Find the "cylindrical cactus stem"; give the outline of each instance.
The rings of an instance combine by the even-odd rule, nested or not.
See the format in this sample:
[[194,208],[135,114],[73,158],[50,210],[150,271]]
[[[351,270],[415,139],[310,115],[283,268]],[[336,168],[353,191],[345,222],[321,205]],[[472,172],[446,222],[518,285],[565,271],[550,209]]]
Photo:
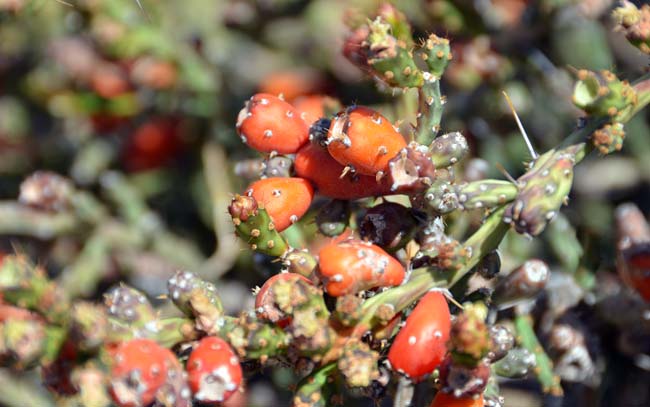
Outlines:
[[128,286],[124,284],[120,284],[109,291],[104,295],[104,300],[108,313],[109,317],[120,321],[135,329],[142,328],[151,322],[157,319],[157,313],[145,295],[136,289]]
[[283,264],[289,273],[295,273],[311,279],[318,263],[316,257],[306,249],[301,250],[293,248],[290,248],[282,257]]
[[491,343],[489,352],[487,358],[492,362],[494,362],[503,359],[514,346],[515,342],[514,334],[504,325],[497,324],[490,326],[489,331]]
[[412,33],[412,29],[405,14],[401,12],[393,5],[387,2],[380,5],[377,11],[377,16],[390,25],[391,29],[390,31],[393,36],[399,40],[404,42],[409,47],[413,46],[414,42]]
[[217,335],[229,342],[231,346],[235,349],[239,356],[246,359],[258,359],[263,363],[271,357],[277,356],[285,353],[291,340],[291,336],[280,327],[272,323],[266,323],[255,318],[249,315],[243,315],[238,318],[226,316],[220,318],[215,325],[215,331],[208,334],[213,335]]
[[32,318],[10,318],[0,322],[0,365],[6,367],[13,367],[19,369],[27,369],[43,363],[52,362],[56,357],[65,337],[65,331],[61,328],[47,325],[42,319],[36,317]]
[[553,371],[553,366],[550,359],[542,347],[533,329],[533,322],[530,316],[526,315],[517,315],[514,321],[517,334],[517,342],[523,347],[534,354],[536,362],[536,366],[534,372],[542,387],[543,393],[549,393],[553,395],[560,396],[564,393],[560,383],[560,379]]
[[509,274],[498,283],[493,294],[493,301],[499,308],[504,309],[513,306],[519,302],[532,299],[543,290],[550,277],[550,270],[547,264],[541,260],[533,259],[525,262]]
[[412,141],[388,162],[388,178],[391,192],[407,194],[424,190],[431,186],[434,181],[437,177],[436,169],[431,159],[431,154],[425,146]]
[[168,289],[169,295],[176,306],[186,315],[195,319],[197,329],[205,331],[209,331],[214,323],[223,313],[223,307],[214,285],[202,279],[197,275],[188,271],[177,271],[168,281]]
[[351,326],[357,323],[361,317],[361,312],[363,301],[363,299],[354,294],[349,294],[338,297],[336,302],[336,306],[334,314],[338,321],[345,326]]
[[321,208],[316,216],[316,223],[320,232],[326,236],[333,237],[342,234],[345,230],[348,227],[351,213],[350,205],[348,201],[335,199],[327,203]]
[[638,8],[631,1],[623,1],[621,6],[615,9],[612,14],[619,25],[617,29],[623,32],[628,40],[646,54],[650,54],[650,30],[647,28],[650,23],[650,5],[645,4]]
[[412,204],[416,209],[421,210],[427,213],[432,213],[440,215],[446,214],[456,210],[459,206],[459,198],[454,186],[449,182],[443,179],[436,179],[428,189],[419,194],[413,195],[411,197]]
[[431,159],[436,168],[444,168],[456,164],[467,154],[469,147],[465,137],[459,132],[451,132],[436,138],[430,145]]
[[616,122],[620,118],[626,117],[629,112],[633,110],[638,101],[638,97],[636,92],[632,86],[626,81],[621,81],[610,71],[604,70],[599,73],[583,70],[578,71],[578,81],[576,82],[573,94],[573,100],[576,106],[582,109],[590,115],[610,117]]
[[330,404],[329,399],[329,392],[327,391],[328,379],[336,370],[337,364],[333,362],[319,368],[299,383],[293,399],[292,407],[324,407]]
[[609,154],[621,150],[622,148],[625,137],[624,124],[616,122],[611,124],[606,124],[591,135],[591,141],[595,148],[603,155]]
[[108,328],[107,312],[103,306],[87,302],[80,301],[73,304],[70,314],[70,335],[72,340],[84,351],[91,351],[99,349],[103,344],[107,334]]
[[252,196],[239,195],[235,195],[229,207],[229,211],[236,229],[238,236],[250,245],[251,249],[271,256],[280,257],[289,249],[288,243],[275,228],[269,215],[263,208],[259,208],[256,200]]
[[413,58],[411,47],[407,42],[397,38],[391,34],[392,30],[391,25],[381,17],[378,17],[368,24],[369,31],[367,36],[362,43],[367,59],[368,66],[375,77],[390,87],[404,88],[421,86],[423,82],[423,77]]
[[18,305],[23,308],[35,311],[42,315],[50,322],[60,325],[64,325],[68,322],[70,302],[65,292],[55,283],[48,279],[43,269],[30,263],[28,259],[21,255],[5,256],[0,264],[0,290],[3,295],[3,300],[8,303]]
[[454,186],[454,190],[458,198],[459,208],[468,210],[471,209],[492,208],[506,204],[512,201],[516,198],[518,191],[517,186],[509,181],[493,180],[482,180]]
[[514,201],[507,206],[503,219],[505,223],[511,224],[518,233],[537,236],[544,230],[549,221],[553,219],[562,205],[566,203],[571,187],[574,173],[573,168],[576,163],[576,158],[573,146],[562,150],[551,150],[538,158],[531,169],[517,180],[519,191]]
[[571,273],[577,272],[583,253],[583,248],[576,234],[576,230],[571,224],[568,218],[560,212],[551,224],[550,222],[546,235],[546,240],[558,261],[562,264],[564,271]]
[[455,363],[471,367],[476,367],[490,351],[492,344],[489,329],[485,321],[487,314],[487,307],[481,303],[468,303],[464,305],[462,313],[457,316],[452,325],[450,340],[448,345],[451,353],[451,357]]
[[431,34],[420,48],[420,55],[427,65],[429,71],[434,77],[439,78],[441,77],[448,64],[452,59],[450,44],[448,39],[439,37],[434,34]]
[[509,378],[523,378],[536,369],[536,358],[534,353],[523,347],[515,347],[509,351],[503,358],[493,363],[492,368],[494,373],[499,376]]
[[380,375],[378,365],[379,353],[373,350],[365,343],[357,339],[348,340],[343,348],[343,352],[337,363],[338,369],[342,374],[348,386],[353,387],[366,387],[370,386],[373,380],[377,380]]
[[151,339],[166,347],[171,347],[181,342],[196,339],[197,335],[194,326],[194,321],[186,318],[172,317],[159,319],[151,321],[141,328],[135,329],[127,323],[115,318],[109,318],[109,327],[106,339],[106,343],[117,344],[135,338],[146,338]]
[[440,124],[446,99],[441,93],[440,86],[440,78],[428,72],[423,73],[423,74],[423,84],[418,90],[418,109],[416,135],[416,141],[423,145],[430,145],[437,135],[440,129]]

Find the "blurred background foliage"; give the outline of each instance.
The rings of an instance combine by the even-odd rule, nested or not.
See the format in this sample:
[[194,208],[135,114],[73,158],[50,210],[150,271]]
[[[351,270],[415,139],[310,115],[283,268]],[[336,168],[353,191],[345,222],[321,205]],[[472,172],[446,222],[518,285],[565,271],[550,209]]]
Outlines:
[[[384,92],[342,56],[340,49],[347,30],[370,15],[380,2],[373,0],[184,0],[0,0],[0,249],[7,253],[17,247],[42,263],[75,295],[96,299],[113,283],[124,279],[154,297],[164,292],[165,280],[178,268],[193,269],[212,281],[219,278],[220,292],[230,313],[250,307],[249,288],[262,283],[279,266],[239,248],[226,212],[231,193],[242,190],[254,161],[237,162],[254,158],[235,135],[236,114],[254,91],[282,92],[288,100],[311,94],[329,94],[346,104],[371,104],[396,121],[415,122],[415,95]],[[528,153],[501,92],[507,90],[538,152],[560,143],[577,124],[582,113],[571,104],[571,92],[576,69],[613,69],[621,78],[634,79],[646,72],[649,60],[614,31],[610,13],[615,2],[608,0],[406,0],[395,2],[413,24],[417,36],[433,33],[450,37],[454,58],[442,82],[448,102],[442,124],[443,131],[461,131],[469,140],[473,157],[465,165],[500,179],[499,163],[515,178],[523,173]],[[548,259],[556,267],[576,276],[578,295],[572,305],[594,302],[596,282],[613,278],[614,261],[613,208],[620,202],[633,201],[647,214],[650,210],[650,147],[647,115],[639,114],[626,128],[627,137],[622,153],[588,160],[578,168],[570,205],[537,242],[511,235],[502,247],[503,268],[510,269],[533,255]],[[624,347],[646,345],[619,342],[611,326],[584,315],[580,304],[572,314],[582,327],[594,323],[601,335],[590,344],[595,363],[614,365],[596,381],[582,380],[568,390],[567,405],[650,406],[649,373],[630,358]],[[74,184],[67,211],[51,213],[16,203],[21,182],[36,170],[50,170],[70,178]],[[290,393],[285,389],[293,379],[289,370],[278,368],[251,382],[247,406],[285,406]],[[506,394],[507,406],[540,406],[541,395],[520,381]],[[42,392],[32,389],[32,379],[0,371],[0,393],[26,385],[33,390],[34,405],[53,402]],[[314,227],[307,221],[291,229],[290,236],[296,246],[312,245]]]

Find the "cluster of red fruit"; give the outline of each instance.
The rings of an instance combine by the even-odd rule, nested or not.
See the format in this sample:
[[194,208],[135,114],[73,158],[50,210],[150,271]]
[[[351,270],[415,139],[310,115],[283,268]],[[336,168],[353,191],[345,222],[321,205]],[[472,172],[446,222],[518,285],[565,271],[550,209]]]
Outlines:
[[[418,149],[416,143],[408,144],[398,130],[386,117],[367,107],[353,106],[341,111],[331,119],[316,119],[325,116],[323,102],[308,112],[272,94],[256,94],[248,101],[238,117],[237,129],[242,141],[252,148],[272,158],[278,154],[294,154],[294,174],[286,173],[284,177],[268,177],[252,183],[243,196],[236,196],[229,210],[237,227],[248,220],[244,206],[252,213],[263,208],[270,218],[269,229],[281,232],[300,219],[309,209],[315,194],[341,200],[350,200],[396,193],[395,181],[390,172],[397,158]],[[332,297],[355,295],[363,291],[401,285],[407,272],[402,264],[378,245],[353,237],[349,230],[341,233],[321,248],[312,273],[281,273],[270,278],[257,293],[256,308],[259,318],[286,327],[292,320],[275,306],[272,292],[277,282],[298,281],[322,286],[325,292]],[[395,337],[387,356],[392,369],[418,382],[446,363],[452,322],[446,298],[441,291],[432,291],[421,299]],[[459,396],[440,391],[431,406],[483,406],[481,391]],[[261,227],[239,235],[251,242],[265,232]],[[399,312],[386,325],[392,333],[403,317]],[[292,248],[282,255],[286,259]]]

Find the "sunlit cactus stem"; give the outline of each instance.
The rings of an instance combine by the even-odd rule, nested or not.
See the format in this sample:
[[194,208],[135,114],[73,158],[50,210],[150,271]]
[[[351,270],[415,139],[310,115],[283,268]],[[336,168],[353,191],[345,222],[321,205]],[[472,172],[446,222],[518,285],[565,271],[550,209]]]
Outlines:
[[323,407],[330,405],[329,396],[329,392],[327,391],[328,379],[336,370],[336,363],[331,363],[321,367],[313,373],[304,379],[299,383],[293,399],[293,407]]
[[517,334],[517,342],[535,355],[536,365],[533,370],[545,393],[549,393],[553,395],[559,396],[563,395],[563,390],[560,384],[560,379],[553,371],[553,366],[550,359],[542,347],[533,329],[533,322],[530,316],[526,315],[517,315],[514,322]]
[[473,209],[492,208],[506,204],[514,200],[517,195],[518,190],[516,185],[509,181],[491,180],[484,180],[458,185],[454,188],[457,196],[460,208],[468,210]]
[[270,217],[264,209],[259,207],[254,197],[249,196],[235,195],[228,209],[232,217],[238,236],[246,242],[254,250],[272,256],[279,257],[283,255],[289,248],[288,244],[281,234],[276,230]]

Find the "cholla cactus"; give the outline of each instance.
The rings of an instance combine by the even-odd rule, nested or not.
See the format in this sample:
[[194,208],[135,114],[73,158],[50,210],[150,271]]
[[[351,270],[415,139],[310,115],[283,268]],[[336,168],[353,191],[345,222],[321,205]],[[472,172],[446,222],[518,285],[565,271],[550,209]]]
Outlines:
[[[516,178],[488,179],[488,161],[466,160],[492,129],[473,115],[457,115],[459,101],[445,113],[444,79],[479,99],[481,79],[497,82],[510,76],[510,64],[485,36],[456,48],[456,40],[428,34],[416,39],[408,16],[387,3],[362,18],[347,15],[352,31],[343,44],[343,54],[381,87],[399,98],[392,108],[343,103],[318,93],[322,87],[309,74],[290,73],[282,87],[270,80],[248,99],[228,130],[214,131],[230,149],[241,144],[259,154],[235,168],[244,183],[231,186],[225,154],[211,142],[203,149],[205,184],[196,181],[205,220],[217,233],[217,250],[208,259],[177,230],[173,213],[164,218],[152,209],[160,192],[149,178],[165,179],[166,173],[146,173],[131,177],[114,170],[101,157],[119,155],[113,143],[124,145],[124,168],[132,171],[157,168],[172,158],[170,151],[189,141],[180,136],[202,128],[177,117],[175,110],[193,109],[175,99],[183,92],[192,93],[195,112],[229,99],[216,97],[218,87],[200,67],[220,58],[222,45],[211,36],[194,44],[159,45],[147,32],[131,32],[132,22],[102,1],[83,4],[83,11],[93,16],[94,44],[77,39],[63,40],[52,47],[53,58],[74,85],[93,93],[85,105],[82,96],[36,75],[27,86],[53,109],[73,121],[81,106],[100,123],[119,133],[120,123],[153,108],[171,111],[154,120],[142,120],[129,140],[97,139],[75,157],[71,179],[49,172],[37,172],[23,180],[17,200],[0,204],[0,232],[54,241],[44,250],[54,266],[29,261],[37,245],[0,258],[0,365],[20,371],[40,367],[45,385],[65,405],[145,407],[214,405],[246,397],[246,380],[254,373],[282,366],[293,370],[293,406],[349,405],[348,396],[393,397],[396,405],[410,405],[413,384],[430,391],[431,406],[501,406],[500,381],[534,377],[543,392],[559,398],[570,381],[593,385],[598,377],[587,339],[570,321],[574,304],[601,304],[619,296],[646,313],[607,321],[623,331],[619,342],[630,356],[647,355],[648,350],[634,346],[633,335],[650,336],[641,316],[647,314],[650,232],[642,212],[631,204],[616,210],[618,272],[631,293],[596,283],[570,222],[548,227],[569,201],[578,166],[594,148],[605,155],[621,150],[628,122],[650,102],[650,81],[631,83],[608,70],[579,70],[572,97],[558,91],[587,115],[579,129],[539,156],[534,150]],[[238,271],[264,267],[265,281],[250,273],[241,278],[256,284],[249,306],[233,309],[222,275],[232,268],[240,253],[254,253],[252,262],[241,261]],[[424,7],[451,28],[454,17],[472,19],[493,27],[497,4],[470,5],[435,0]],[[614,12],[627,38],[647,52],[647,8],[625,4]],[[245,32],[253,29],[244,16],[263,15],[264,2],[233,2],[222,17]],[[562,241],[573,250],[571,260],[537,260],[534,245],[522,244],[521,237],[553,240],[546,251],[562,257]],[[0,149],[6,134],[19,135],[21,127],[0,122]],[[546,71],[544,56],[531,55],[531,64]],[[93,294],[97,287],[108,287],[102,305]],[[167,286],[152,290],[150,281],[163,279]],[[0,119],[15,111],[0,103]],[[592,234],[593,224],[580,225]]]

